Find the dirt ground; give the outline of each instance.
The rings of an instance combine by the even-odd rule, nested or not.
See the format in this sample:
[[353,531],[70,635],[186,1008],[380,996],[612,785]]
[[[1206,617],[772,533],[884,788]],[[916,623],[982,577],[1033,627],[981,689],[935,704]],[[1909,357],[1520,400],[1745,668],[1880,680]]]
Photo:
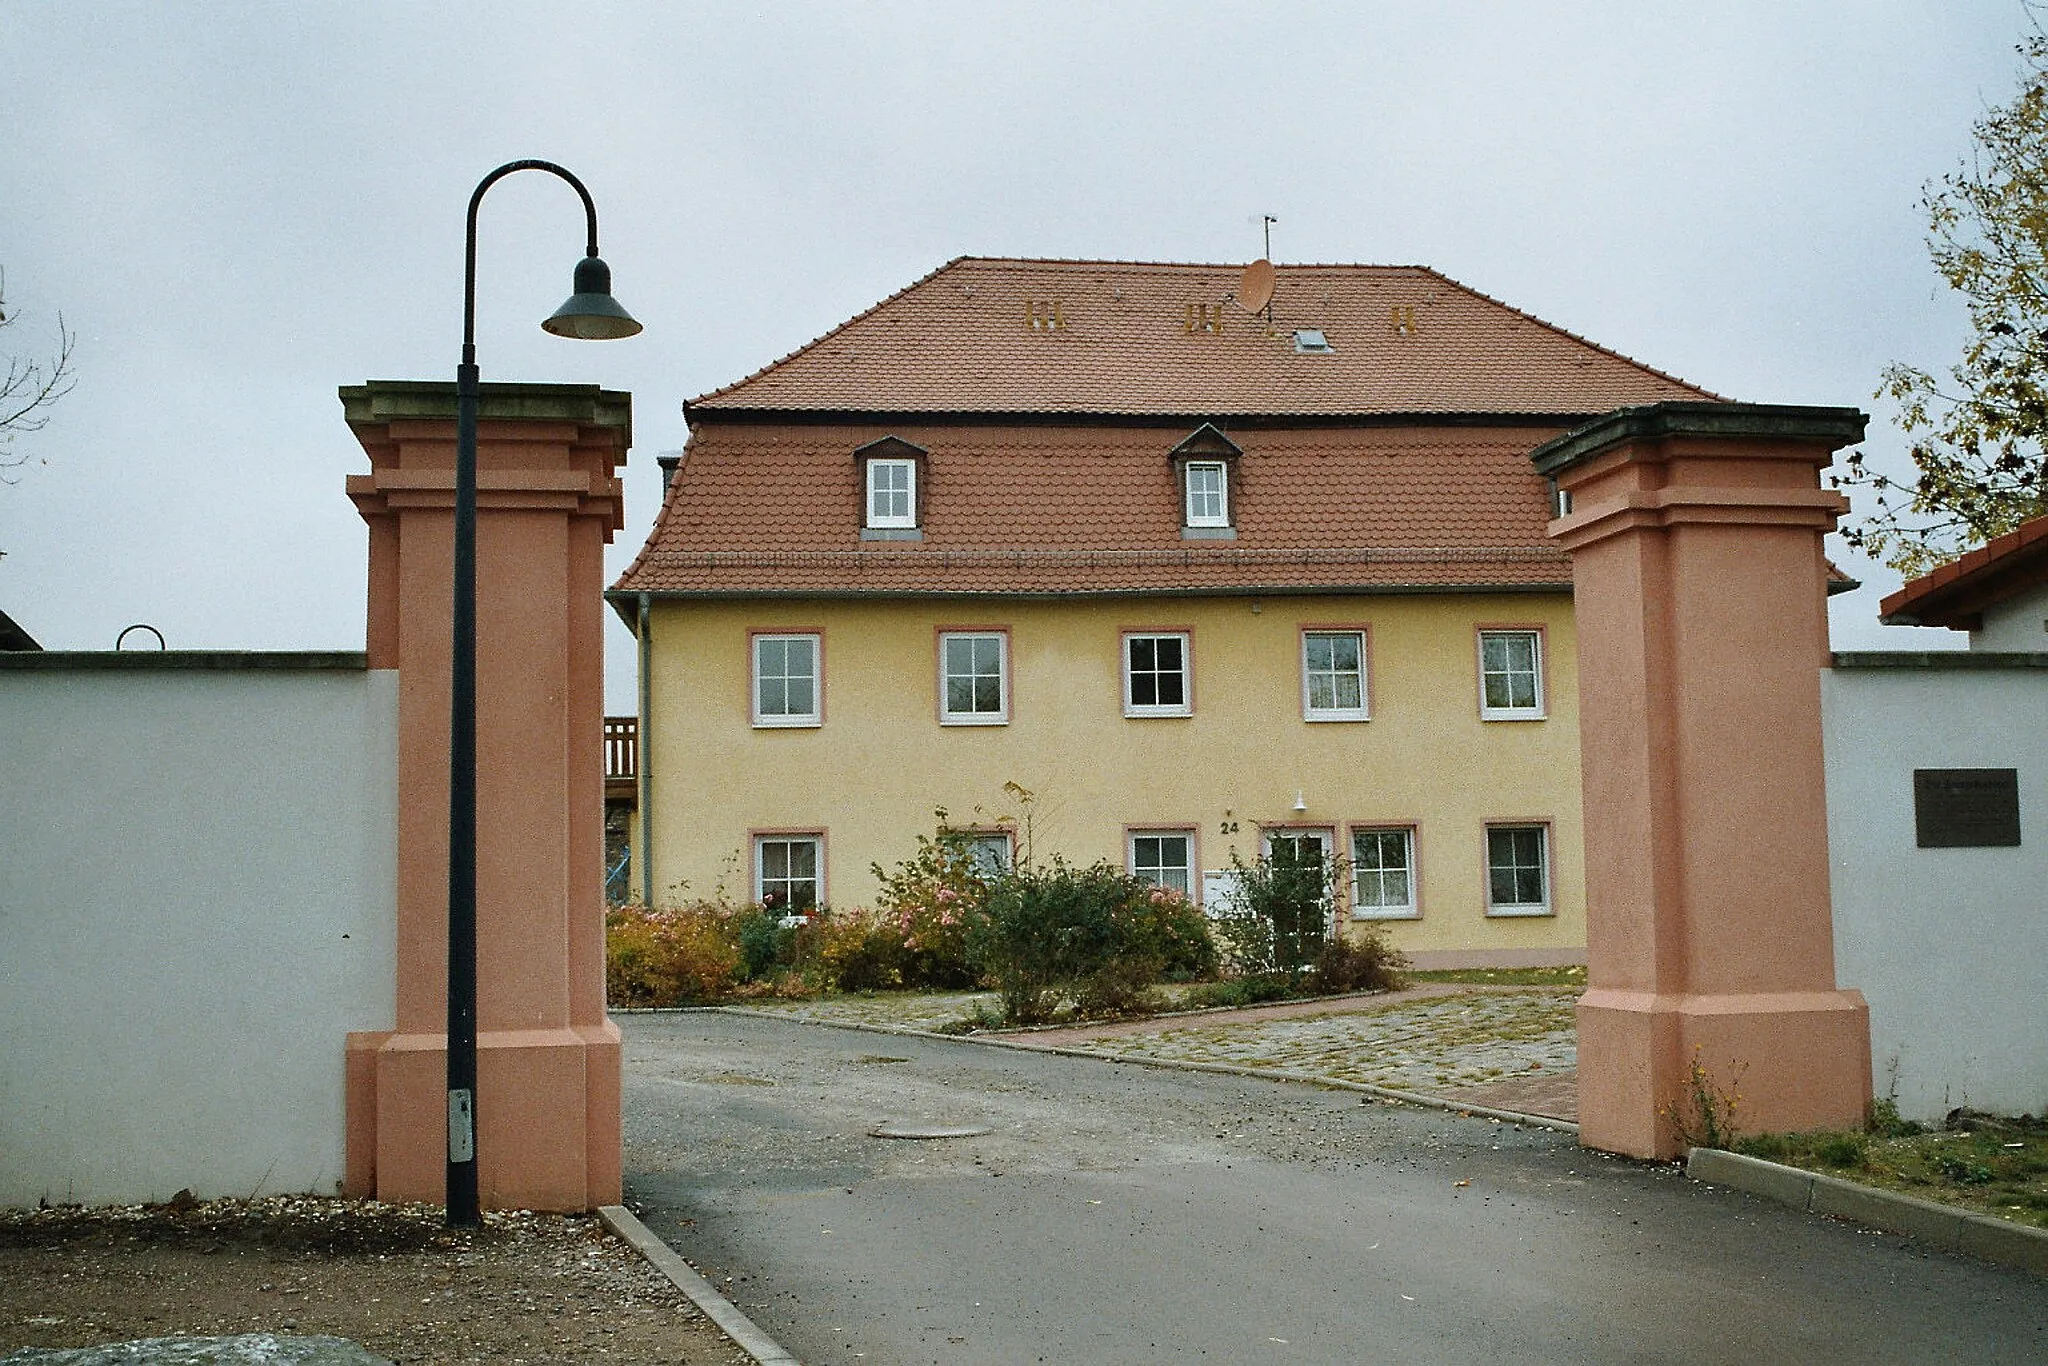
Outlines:
[[510,1213],[488,1215],[483,1231],[463,1235],[444,1229],[440,1209],[300,1197],[246,1201],[178,1201],[158,1206],[0,1210],[0,1354],[22,1347],[74,1347],[160,1336],[271,1332],[339,1335],[400,1363],[683,1363],[687,1366],[742,1366],[750,1361],[675,1288],[593,1218]]

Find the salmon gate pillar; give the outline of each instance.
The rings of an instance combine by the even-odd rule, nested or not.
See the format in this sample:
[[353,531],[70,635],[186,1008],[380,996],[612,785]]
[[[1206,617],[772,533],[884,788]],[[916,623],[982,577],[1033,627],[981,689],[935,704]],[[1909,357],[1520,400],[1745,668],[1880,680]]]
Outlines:
[[[617,1202],[621,1197],[620,1034],[605,1012],[602,880],[602,553],[623,518],[619,467],[630,444],[630,395],[583,385],[486,384],[481,387],[477,488],[477,1142],[483,1207],[575,1211]],[[346,1057],[347,1190],[387,1201],[446,1201],[446,1066],[450,695],[456,399],[454,383],[374,382],[340,389],[346,421],[370,457],[371,473],[348,478],[348,493],[369,526],[368,667],[399,671],[396,991],[394,1028],[348,1035]]]
[[1672,1157],[1682,1146],[1674,1116],[1698,1132],[1700,1117],[1690,1092],[1696,1062],[1715,1096],[1734,1096],[1733,1123],[1745,1133],[1861,1124],[1872,1091],[1868,1015],[1860,992],[1837,989],[1834,972],[1819,677],[1828,657],[1823,539],[1848,504],[1818,482],[1835,449],[1860,439],[1866,418],[1853,409],[1672,402],[1619,410],[1537,448],[1531,459],[1569,498],[1549,534],[1572,555],[1580,698],[1589,984],[1578,1008],[1580,1134],[1586,1146],[1643,1157]]

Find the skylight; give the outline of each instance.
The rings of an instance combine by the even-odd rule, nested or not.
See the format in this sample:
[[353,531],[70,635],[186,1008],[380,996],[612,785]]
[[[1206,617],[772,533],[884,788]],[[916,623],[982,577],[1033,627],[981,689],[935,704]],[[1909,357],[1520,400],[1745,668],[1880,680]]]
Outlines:
[[1294,350],[1298,353],[1326,353],[1334,349],[1322,331],[1317,329],[1297,329],[1294,333]]

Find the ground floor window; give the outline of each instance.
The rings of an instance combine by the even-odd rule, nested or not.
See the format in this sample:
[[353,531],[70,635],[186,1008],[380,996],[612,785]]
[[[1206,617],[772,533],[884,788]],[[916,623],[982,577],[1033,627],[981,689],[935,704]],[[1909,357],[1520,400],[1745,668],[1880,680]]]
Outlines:
[[1405,827],[1384,828],[1353,828],[1351,842],[1353,917],[1358,918],[1414,918],[1417,914],[1413,829]]
[[805,914],[819,903],[821,884],[821,835],[774,835],[757,837],[755,841],[755,898],[762,906],[789,914]]
[[1184,831],[1133,831],[1128,838],[1129,865],[1132,875],[1143,881],[1188,896],[1192,896],[1192,837]]
[[967,856],[976,874],[986,880],[992,881],[1011,870],[1013,862],[1012,836],[1006,831],[968,831],[954,836],[962,850]]
[[1550,913],[1547,827],[1540,824],[1496,825],[1487,827],[1488,915],[1545,915]]

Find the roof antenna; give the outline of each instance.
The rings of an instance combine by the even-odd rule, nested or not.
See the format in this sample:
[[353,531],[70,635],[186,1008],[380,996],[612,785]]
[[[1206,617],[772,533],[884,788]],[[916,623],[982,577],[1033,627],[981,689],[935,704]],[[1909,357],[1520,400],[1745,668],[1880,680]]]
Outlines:
[[1270,229],[1279,220],[1270,214],[1261,214],[1266,255],[1247,266],[1242,274],[1237,292],[1237,299],[1241,307],[1254,314],[1264,310],[1267,335],[1273,335],[1273,319],[1272,304],[1276,281],[1276,273],[1270,259]]

